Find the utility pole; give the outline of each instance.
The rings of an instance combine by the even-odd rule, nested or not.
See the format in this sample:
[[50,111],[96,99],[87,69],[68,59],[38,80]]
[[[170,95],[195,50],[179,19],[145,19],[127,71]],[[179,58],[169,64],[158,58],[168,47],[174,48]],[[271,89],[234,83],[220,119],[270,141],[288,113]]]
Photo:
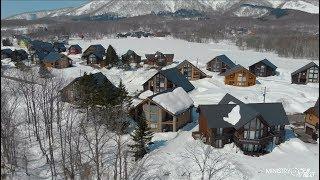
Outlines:
[[263,97],[263,103],[265,103],[266,91],[266,87],[264,88]]

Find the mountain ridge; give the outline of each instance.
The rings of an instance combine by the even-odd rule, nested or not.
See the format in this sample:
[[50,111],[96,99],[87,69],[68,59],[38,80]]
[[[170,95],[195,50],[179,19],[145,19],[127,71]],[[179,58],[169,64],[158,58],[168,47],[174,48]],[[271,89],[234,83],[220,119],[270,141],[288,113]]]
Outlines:
[[123,17],[131,17],[155,13],[162,11],[174,12],[180,9],[186,9],[209,13],[220,13],[222,14],[227,13],[231,15],[240,17],[245,16],[260,17],[269,12],[264,8],[256,8],[248,6],[243,6],[244,4],[274,8],[291,9],[303,11],[315,14],[319,14],[319,0],[235,0],[231,1],[225,0],[167,0],[115,0],[106,0],[104,1],[90,1],[77,7],[70,7],[51,10],[46,10],[34,12],[30,12],[22,13],[5,18],[6,20],[19,19],[23,19],[32,20],[47,17],[70,16],[94,16],[113,13]]

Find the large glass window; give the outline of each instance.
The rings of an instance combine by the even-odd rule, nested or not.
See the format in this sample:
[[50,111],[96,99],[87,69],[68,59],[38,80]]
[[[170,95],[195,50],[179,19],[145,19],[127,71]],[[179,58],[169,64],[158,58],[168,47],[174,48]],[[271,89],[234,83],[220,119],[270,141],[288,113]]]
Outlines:
[[318,68],[316,67],[311,67],[309,70],[308,78],[310,82],[317,82],[318,76]]
[[239,73],[237,79],[238,82],[236,83],[241,86],[245,85],[246,79],[245,75],[241,73]]

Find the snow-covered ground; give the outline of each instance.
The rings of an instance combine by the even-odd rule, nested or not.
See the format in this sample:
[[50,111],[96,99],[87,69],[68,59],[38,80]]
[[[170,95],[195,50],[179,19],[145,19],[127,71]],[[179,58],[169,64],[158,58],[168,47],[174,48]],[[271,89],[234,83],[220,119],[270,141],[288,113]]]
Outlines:
[[[164,53],[174,53],[174,59],[177,63],[169,66],[172,67],[186,59],[190,61],[212,77],[190,82],[195,86],[195,89],[189,93],[196,105],[218,103],[225,94],[229,93],[243,101],[250,103],[254,103],[263,102],[263,93],[265,86],[267,90],[266,102],[282,102],[287,113],[301,113],[313,105],[319,96],[319,84],[313,84],[301,85],[291,84],[291,73],[297,69],[305,65],[311,61],[306,59],[295,59],[278,57],[277,54],[269,52],[258,52],[251,50],[242,51],[231,42],[226,41],[218,43],[196,43],[170,38],[142,38],[106,39],[87,41],[76,39],[70,40],[68,44],[78,44],[85,50],[90,44],[102,44],[106,49],[109,44],[113,46],[119,55],[126,53],[129,49],[133,50],[144,59],[144,54],[160,51]],[[257,77],[257,85],[249,87],[235,87],[224,84],[224,77],[220,76],[205,69],[206,62],[223,53],[236,63],[241,65],[247,68],[254,63],[266,58],[277,66],[278,75],[271,77]],[[143,89],[142,84],[156,73],[155,69],[141,68],[136,70],[126,71],[119,69],[113,68],[109,70],[103,68],[98,70],[107,76],[110,80],[116,84],[122,79],[128,91],[132,94]],[[64,76],[71,81],[74,78],[81,75],[85,72],[97,71],[90,67],[79,64],[80,60],[80,55],[69,56],[74,60],[76,67],[59,70],[55,70],[56,73]],[[320,64],[316,60],[315,63]]]
[[[287,113],[300,113],[313,105],[319,96],[319,84],[297,85],[291,84],[290,73],[310,62],[310,60],[304,59],[300,59],[282,58],[273,53],[267,52],[256,52],[252,50],[240,50],[230,42],[210,43],[196,43],[170,38],[144,38],[106,39],[87,41],[76,39],[70,40],[69,44],[79,44],[85,50],[90,44],[102,44],[106,49],[110,43],[120,56],[130,49],[143,57],[147,53],[154,53],[158,51],[175,54],[174,61],[181,62],[186,59],[193,63],[213,78],[207,78],[191,82],[196,88],[189,93],[196,106],[200,104],[217,104],[226,93],[229,93],[243,101],[248,103],[252,102],[262,102],[263,98],[262,94],[265,87],[267,88],[266,102],[282,102]],[[224,177],[224,179],[245,179],[260,180],[279,179],[283,180],[300,179],[319,179],[319,144],[308,144],[304,143],[293,135],[291,130],[287,128],[287,141],[275,147],[271,153],[260,157],[251,157],[245,155],[231,144],[227,145],[222,149],[216,150],[228,154],[229,160],[233,165],[234,170],[232,174]],[[153,140],[154,144],[151,148],[149,159],[155,163],[161,163],[160,168],[154,169],[154,173],[166,174],[165,179],[186,179],[186,170],[184,167],[193,163],[181,157],[187,147],[196,146],[196,141],[192,138],[191,133],[198,130],[197,116],[194,112],[194,122],[190,123],[182,129],[177,132],[161,133],[155,133]],[[273,77],[256,78],[258,82],[255,86],[249,87],[235,87],[224,84],[223,77],[219,76],[215,73],[209,72],[205,70],[205,66],[206,62],[221,54],[225,54],[236,63],[248,68],[251,64],[266,58],[278,67],[278,75]],[[132,94],[142,90],[142,84],[158,71],[146,67],[128,71],[115,68],[109,69],[94,69],[81,63],[80,55],[69,56],[74,60],[75,67],[64,69],[54,69],[53,73],[64,77],[69,82],[74,78],[83,75],[84,72],[96,72],[100,71],[108,77],[113,83],[117,84],[122,80],[129,92]],[[191,179],[199,179],[199,175],[193,173],[197,167],[194,164],[189,170],[191,173]],[[10,75],[15,71],[8,69],[5,74]],[[11,63],[7,60],[2,60],[2,64]],[[302,178],[307,175],[314,176],[309,178]],[[304,170],[309,172],[303,174]],[[176,63],[170,67],[177,65]]]

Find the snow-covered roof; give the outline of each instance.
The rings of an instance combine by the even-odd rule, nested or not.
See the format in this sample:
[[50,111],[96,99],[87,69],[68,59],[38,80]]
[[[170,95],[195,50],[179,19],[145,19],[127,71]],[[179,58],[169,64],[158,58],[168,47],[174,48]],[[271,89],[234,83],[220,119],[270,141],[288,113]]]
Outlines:
[[189,107],[193,105],[194,102],[193,101],[188,94],[183,88],[179,87],[171,91],[160,93],[156,95],[150,97],[148,98],[152,100],[155,102],[160,105],[168,111],[172,113],[173,114],[178,114],[189,108]]
[[[228,117],[223,117],[223,120],[226,121],[231,124],[234,125],[241,119],[240,108],[239,104],[238,106],[237,104],[231,111],[230,113],[229,111]],[[232,104],[234,104],[233,102]]]
[[141,99],[145,99],[153,95],[155,93],[149,90],[147,90],[143,92],[137,97]]

